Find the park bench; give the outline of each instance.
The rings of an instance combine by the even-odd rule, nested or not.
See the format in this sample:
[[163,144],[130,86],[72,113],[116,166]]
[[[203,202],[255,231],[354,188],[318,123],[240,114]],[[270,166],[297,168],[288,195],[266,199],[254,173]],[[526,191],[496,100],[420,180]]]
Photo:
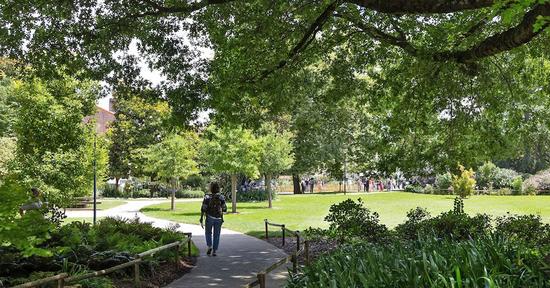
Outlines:
[[[92,199],[88,197],[80,197],[75,199],[75,202],[70,205],[69,208],[87,208],[89,204],[90,205],[93,205],[93,199]],[[96,204],[100,204],[103,202],[99,201],[96,201]]]

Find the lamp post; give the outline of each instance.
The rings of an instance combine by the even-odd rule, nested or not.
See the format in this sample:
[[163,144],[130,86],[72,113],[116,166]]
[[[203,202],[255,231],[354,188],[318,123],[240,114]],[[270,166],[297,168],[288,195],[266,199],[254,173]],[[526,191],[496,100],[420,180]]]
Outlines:
[[97,131],[94,131],[94,136],[93,157],[93,223],[94,227],[96,225],[97,207],[97,198],[96,171],[96,165],[97,167],[96,158],[96,145]]

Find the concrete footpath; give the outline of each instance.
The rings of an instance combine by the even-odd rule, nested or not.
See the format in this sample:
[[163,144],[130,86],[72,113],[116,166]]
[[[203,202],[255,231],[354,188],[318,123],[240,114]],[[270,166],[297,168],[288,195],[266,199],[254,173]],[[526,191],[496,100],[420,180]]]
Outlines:
[[[197,267],[193,268],[191,272],[174,281],[166,287],[175,288],[179,287],[186,288],[219,287],[239,287],[255,279],[256,273],[269,266],[281,258],[286,256],[285,252],[266,242],[241,233],[226,229],[222,229],[219,249],[216,257],[210,257],[205,255],[207,247],[205,241],[204,230],[198,225],[178,223],[180,226],[178,230],[184,232],[191,232],[193,241],[200,250],[200,255],[197,262]],[[171,221],[149,217],[139,211],[146,206],[167,202],[166,200],[129,201],[125,204],[106,210],[97,212],[97,217],[112,217],[116,216],[128,218],[139,217],[141,221],[149,222],[158,227],[165,227],[177,223]],[[283,266],[278,270],[272,272],[267,279],[267,287],[283,287],[286,282],[287,268]],[[67,217],[92,217],[92,211],[67,211]]]

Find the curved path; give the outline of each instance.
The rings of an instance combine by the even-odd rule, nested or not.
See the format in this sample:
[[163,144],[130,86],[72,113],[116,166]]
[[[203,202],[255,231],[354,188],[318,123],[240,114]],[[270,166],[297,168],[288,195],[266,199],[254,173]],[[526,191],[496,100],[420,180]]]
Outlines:
[[[200,251],[197,266],[189,273],[165,287],[173,288],[180,287],[184,288],[223,287],[239,287],[255,279],[255,274],[286,255],[282,250],[262,240],[227,229],[222,229],[221,234],[220,247],[216,257],[209,257],[205,255],[206,248],[204,230],[198,225],[177,223],[181,226],[178,230],[184,232],[191,232],[194,242]],[[176,224],[171,221],[149,217],[140,212],[142,208],[151,205],[166,202],[166,200],[157,200],[155,201],[130,201],[125,204],[103,211],[98,211],[97,217],[118,216],[128,218],[139,217],[141,221],[149,222],[158,227],[165,227]],[[271,272],[267,280],[267,287],[281,287],[285,285],[287,274],[287,267],[282,267],[281,269]],[[91,211],[67,211],[67,217],[91,217]]]

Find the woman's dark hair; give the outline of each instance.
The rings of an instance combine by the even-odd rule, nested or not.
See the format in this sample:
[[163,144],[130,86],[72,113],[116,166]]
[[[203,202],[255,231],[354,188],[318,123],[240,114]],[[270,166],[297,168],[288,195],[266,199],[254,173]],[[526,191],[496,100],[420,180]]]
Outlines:
[[210,191],[212,194],[216,194],[220,192],[220,187],[218,183],[216,182],[212,182],[210,185]]

